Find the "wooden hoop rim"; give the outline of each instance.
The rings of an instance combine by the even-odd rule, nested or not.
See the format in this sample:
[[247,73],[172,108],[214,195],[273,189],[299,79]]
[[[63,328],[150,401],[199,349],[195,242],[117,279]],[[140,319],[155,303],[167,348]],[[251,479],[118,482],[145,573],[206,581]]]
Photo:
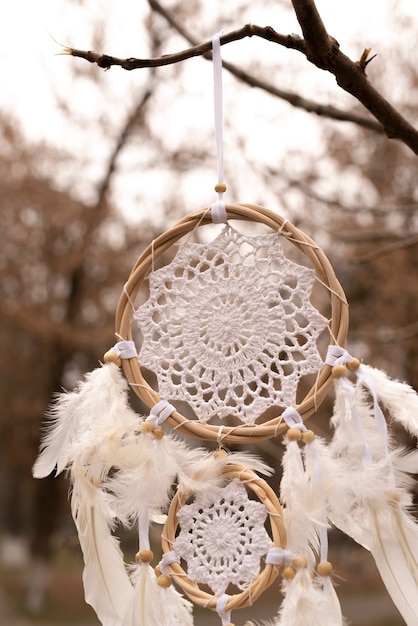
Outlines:
[[[223,469],[222,474],[225,478],[232,480],[236,478],[254,492],[267,509],[272,531],[272,548],[278,548],[285,549],[287,540],[281,505],[275,493],[266,482],[250,470],[240,465],[231,463],[226,465]],[[264,568],[248,587],[241,592],[230,596],[226,605],[226,610],[230,611],[252,605],[258,598],[273,582],[279,573],[279,565],[265,564]],[[216,611],[217,597],[200,589],[197,583],[189,579],[186,573],[179,563],[173,563],[168,566],[171,577],[181,588],[191,601],[200,606]],[[183,494],[180,489],[174,497],[170,505],[166,522],[162,534],[162,547],[164,553],[172,551],[178,526],[177,513],[191,494]]]
[[[283,236],[307,257],[315,270],[318,280],[325,287],[331,306],[331,319],[330,324],[331,342],[342,347],[346,346],[348,327],[348,304],[343,290],[335,275],[333,268],[321,248],[303,232],[279,215],[261,206],[250,204],[233,204],[226,206],[228,220],[252,221],[266,225]],[[144,280],[152,269],[154,262],[168,249],[183,237],[201,226],[212,224],[211,208],[204,208],[188,215],[153,241],[140,256],[131,273],[122,293],[117,307],[115,324],[116,336],[121,340],[132,341],[131,321],[133,305]],[[197,438],[229,444],[253,443],[280,435],[288,428],[281,415],[282,411],[278,407],[278,414],[262,424],[223,426],[201,423],[197,420],[190,420],[175,410],[166,421],[173,428]],[[162,399],[143,377],[138,359],[132,358],[122,360],[123,371],[134,392],[150,409]],[[316,382],[296,409],[304,421],[314,413],[325,397],[332,381],[331,367],[325,364],[319,374]]]

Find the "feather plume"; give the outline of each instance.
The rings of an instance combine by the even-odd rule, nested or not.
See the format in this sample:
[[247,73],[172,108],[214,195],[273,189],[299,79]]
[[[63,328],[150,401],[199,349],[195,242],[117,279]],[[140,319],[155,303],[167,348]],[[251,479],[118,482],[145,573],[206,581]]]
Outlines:
[[159,586],[153,569],[146,563],[140,563],[134,568],[131,576],[134,587],[134,594],[130,601],[124,618],[121,626],[193,626],[192,605],[172,587],[164,588]]
[[343,626],[344,621],[342,616],[339,602],[332,584],[324,585],[319,581],[312,579],[310,572],[300,569],[292,580],[284,580],[282,590],[285,596],[276,620],[273,626],[317,626],[324,623],[328,626]]
[[272,622],[272,626],[312,626],[323,623],[335,626],[343,626],[343,619],[339,602],[329,577],[320,577],[312,578],[312,571],[315,566],[316,558],[320,555],[326,558],[327,543],[326,498],[328,486],[324,484],[320,464],[324,445],[317,437],[314,442],[307,444],[304,452],[305,464],[298,443],[294,441],[287,441],[286,450],[283,456],[283,475],[280,488],[281,499],[284,505],[284,516],[287,538],[287,547],[295,556],[300,554],[306,557],[308,567],[299,569],[293,578],[283,580],[282,591],[284,598],[276,621]]
[[83,554],[85,565],[83,573],[83,580],[86,602],[93,607],[100,621],[107,626],[122,626],[122,617],[133,594],[133,588],[127,573],[118,541],[111,533],[113,522],[113,514],[106,501],[105,494],[98,488],[92,485],[83,473],[77,472],[73,477],[73,487],[71,504],[73,516],[78,532],[80,544]]
[[[333,479],[333,492],[328,501],[328,512],[331,522],[371,552],[387,589],[408,626],[415,626],[418,622],[418,608],[416,600],[418,596],[418,527],[408,511],[412,497],[408,491],[411,481],[404,468],[410,471],[412,458],[416,458],[415,454],[405,455],[404,450],[394,450],[390,433],[385,442],[376,426],[374,407],[369,404],[366,391],[363,387],[355,389],[354,396],[351,381],[336,382],[336,402],[332,421],[335,429],[326,461],[327,472]],[[355,395],[354,418],[352,400]],[[357,428],[353,424],[354,419],[358,421]]]
[[388,411],[391,418],[399,422],[408,432],[414,436],[418,436],[418,396],[414,389],[407,384],[391,379],[382,371],[367,365],[362,365],[360,369],[359,382],[370,380],[372,381],[376,390],[378,398]]
[[138,421],[136,414],[129,408],[127,397],[127,383],[118,367],[114,363],[109,363],[89,373],[73,392],[60,394],[47,415],[49,423],[46,427],[41,446],[41,451],[33,467],[33,476],[39,479],[48,475],[56,468],[57,475],[69,466],[80,451],[86,456],[93,454],[97,447],[110,437],[120,438],[125,430]]
[[317,505],[312,499],[300,449],[297,441],[287,441],[286,450],[282,458],[283,474],[280,486],[280,497],[284,507],[283,513],[287,538],[287,548],[294,554],[303,554],[312,565],[313,561],[309,546],[314,546],[318,552],[318,534],[313,524],[313,517],[317,517]]

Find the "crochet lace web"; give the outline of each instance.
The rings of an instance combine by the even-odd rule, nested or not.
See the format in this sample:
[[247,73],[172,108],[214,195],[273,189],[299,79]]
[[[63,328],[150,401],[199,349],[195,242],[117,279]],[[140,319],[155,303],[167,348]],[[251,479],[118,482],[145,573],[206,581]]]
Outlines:
[[211,492],[198,495],[193,503],[182,507],[177,514],[181,530],[174,544],[175,553],[187,562],[188,576],[191,580],[208,585],[216,596],[224,594],[230,584],[244,590],[259,574],[261,557],[267,553],[273,542],[264,527],[267,512],[264,504],[249,499],[245,487],[237,481],[231,481],[227,486]]
[[316,343],[318,336],[327,325],[327,320],[311,305],[310,296],[315,277],[314,271],[291,261],[284,255],[278,234],[247,237],[227,225],[218,237],[209,244],[186,243],[181,245],[173,261],[166,266],[151,273],[149,280],[150,298],[136,310],[135,317],[143,336],[139,357],[141,364],[156,373],[160,395],[167,400],[181,400],[190,404],[201,423],[216,417],[222,419],[229,415],[234,416],[244,423],[252,424],[258,416],[270,406],[288,407],[294,404],[299,380],[304,375],[317,372],[323,364]]

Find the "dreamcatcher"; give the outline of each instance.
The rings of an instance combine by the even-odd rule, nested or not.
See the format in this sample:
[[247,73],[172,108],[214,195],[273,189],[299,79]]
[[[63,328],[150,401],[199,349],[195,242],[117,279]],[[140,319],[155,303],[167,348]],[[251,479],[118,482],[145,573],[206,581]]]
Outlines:
[[[283,600],[272,626],[341,626],[344,622],[332,579],[333,568],[328,559],[328,529],[334,525],[371,552],[391,596],[408,626],[418,625],[418,528],[410,513],[412,476],[417,466],[417,454],[396,448],[385,417],[399,422],[415,437],[418,433],[418,397],[411,388],[362,363],[347,352],[348,304],[328,260],[317,244],[288,221],[261,206],[223,203],[222,143],[219,100],[221,96],[219,36],[213,40],[218,158],[218,200],[210,207],[188,215],[151,243],[139,258],[123,290],[116,315],[116,344],[104,357],[103,365],[89,374],[75,391],[61,395],[50,411],[51,420],[33,471],[37,478],[68,469],[72,482],[71,507],[85,561],[83,577],[86,597],[105,626],[186,626],[193,623],[192,603],[217,611],[223,624],[231,624],[231,611],[253,604],[279,576]],[[284,441],[283,474],[278,497],[265,479],[272,470],[249,452],[226,452],[225,445],[250,445],[273,437]],[[306,420],[319,408],[332,384],[335,388],[332,441],[326,442],[305,426]],[[138,530],[138,550],[133,564],[127,566],[113,529],[119,524]],[[192,243],[189,236],[212,222],[220,225],[218,234],[208,243]],[[161,524],[162,559],[155,565],[149,530],[151,524]],[[129,386],[149,409],[148,415],[138,416],[129,406],[127,396]],[[181,433],[215,445],[215,452],[185,444]],[[259,225],[267,232],[249,235],[240,231],[235,222]],[[165,263],[165,253],[176,247],[172,261]],[[304,263],[292,259],[289,250],[297,252]]]

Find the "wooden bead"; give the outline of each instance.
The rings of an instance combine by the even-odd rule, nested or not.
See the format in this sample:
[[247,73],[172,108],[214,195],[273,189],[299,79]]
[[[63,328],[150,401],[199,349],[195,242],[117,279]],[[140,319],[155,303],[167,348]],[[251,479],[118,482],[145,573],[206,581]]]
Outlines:
[[162,574],[157,578],[158,585],[161,587],[167,588],[170,587],[170,586],[172,582],[170,577]]
[[141,550],[135,555],[135,559],[136,563],[148,563],[152,561],[154,557],[153,551],[149,550]]
[[213,456],[215,459],[227,456],[229,454],[223,449],[218,449],[220,450],[216,450],[213,454]]
[[342,365],[336,365],[332,367],[332,376],[336,378],[339,378],[343,377],[347,375],[347,370],[346,366],[341,364]]
[[154,568],[154,572],[157,577],[161,576],[162,574],[160,567],[158,565]]
[[218,193],[224,193],[227,189],[227,187],[225,183],[217,183],[215,186],[215,191]]
[[163,428],[161,427],[156,427],[152,432],[154,438],[159,440],[162,439],[165,433]]
[[151,433],[154,429],[154,423],[151,421],[145,421],[141,423],[141,431],[145,433]]
[[292,566],[295,568],[299,569],[299,568],[303,569],[307,568],[308,564],[307,558],[303,555],[299,555],[292,560]]
[[122,362],[119,356],[112,350],[110,350],[104,354],[103,360],[105,364],[113,363],[120,367]]
[[332,572],[333,571],[333,567],[331,563],[329,562],[323,562],[318,564],[317,569],[318,574],[323,577],[329,576]]
[[102,482],[99,476],[91,476],[89,479],[90,484],[97,488],[100,487],[100,486]]
[[287,432],[287,436],[289,441],[297,441],[301,440],[302,436],[302,433],[300,429],[296,428],[289,428]]
[[347,369],[352,372],[357,370],[360,367],[361,363],[359,359],[355,358],[354,358],[346,364]]
[[296,574],[296,570],[295,568],[290,566],[287,566],[283,568],[282,573],[283,578],[289,580],[294,578]]
[[308,444],[313,442],[315,438],[315,434],[312,430],[308,430],[304,432],[303,431],[301,438],[303,443]]

